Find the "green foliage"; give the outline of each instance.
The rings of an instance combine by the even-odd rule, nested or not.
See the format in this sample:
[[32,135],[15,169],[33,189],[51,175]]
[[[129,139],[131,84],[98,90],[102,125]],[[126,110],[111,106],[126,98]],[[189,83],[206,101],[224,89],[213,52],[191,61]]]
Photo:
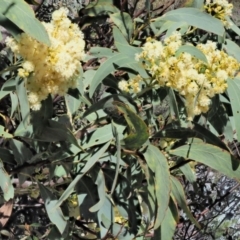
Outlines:
[[[180,209],[184,211],[185,216],[199,229],[202,227],[187,204],[183,179],[189,181],[193,186],[196,182],[196,174],[192,162],[203,164],[231,178],[239,180],[239,161],[227,143],[236,139],[240,142],[240,100],[239,96],[240,86],[238,76],[227,81],[228,87],[227,91],[212,98],[209,112],[200,114],[189,120],[184,96],[170,87],[156,85],[151,70],[146,68],[146,62],[137,60],[136,55],[142,52],[142,46],[148,37],[157,38],[170,36],[176,30],[180,31],[185,44],[177,50],[175,55],[179,60],[183,53],[187,53],[202,62],[201,68],[209,64],[207,56],[194,45],[214,39],[218,45],[239,60],[239,47],[229,38],[222,22],[203,11],[203,1],[193,1],[191,7],[177,9],[160,15],[154,13],[153,4],[148,1],[140,14],[129,6],[119,6],[110,0],[98,0],[81,9],[82,19],[80,24],[88,42],[86,61],[79,70],[78,87],[70,90],[66,96],[50,96],[42,102],[41,109],[36,111],[30,110],[25,80],[17,75],[22,59],[8,50],[9,66],[0,72],[2,84],[0,92],[1,106],[6,105],[0,115],[0,152],[1,202],[27,195],[43,201],[50,224],[47,224],[45,239],[69,239],[73,235],[79,239],[158,239],[167,240],[173,239],[179,221]],[[17,40],[22,31],[30,35],[45,44],[50,43],[45,30],[25,1],[2,0],[0,4],[0,22]],[[91,42],[94,38],[93,30],[96,23],[104,29],[109,24],[109,44]],[[130,83],[139,76],[142,80],[138,91],[126,91],[119,86],[121,81]],[[196,37],[197,41],[191,46],[189,37]],[[233,31],[239,34],[240,30],[232,24]],[[201,92],[199,91],[195,97],[195,103]],[[31,183],[27,188],[23,187],[26,182]],[[18,183],[15,187],[11,181]]]
[[[3,0],[0,4],[1,13],[0,14],[0,19],[4,17],[5,17],[15,24],[19,28],[34,38],[44,43],[49,45],[50,43],[47,33],[43,26],[35,17],[34,13],[28,4],[23,0]],[[10,29],[12,29],[12,24],[7,21],[2,20],[5,22],[5,26],[8,30],[8,24],[10,24]]]

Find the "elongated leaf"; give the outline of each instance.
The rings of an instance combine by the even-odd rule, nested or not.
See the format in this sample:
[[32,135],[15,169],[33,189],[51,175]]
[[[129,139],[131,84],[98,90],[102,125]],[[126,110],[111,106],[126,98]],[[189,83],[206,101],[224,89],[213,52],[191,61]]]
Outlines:
[[239,61],[240,61],[240,49],[239,45],[238,45],[234,42],[228,39],[227,40],[226,38],[225,43],[223,46],[224,48],[227,52],[227,53],[235,58]]
[[191,159],[202,163],[214,169],[231,178],[240,179],[240,174],[239,161],[235,160],[231,155],[230,153],[224,150],[212,145],[204,143],[193,143],[195,144],[185,145],[171,151],[172,154],[179,156],[181,156],[187,159]]
[[120,30],[126,39],[128,39],[129,42],[132,36],[133,28],[133,24],[131,16],[128,13],[124,12],[118,12],[113,14],[112,15],[111,13],[110,18],[113,22]]
[[102,127],[98,128],[97,129],[92,135],[91,135],[89,140],[81,146],[84,149],[107,142],[112,139],[113,139],[112,128],[111,124],[109,124]]
[[15,160],[18,164],[18,165],[22,165],[25,162],[31,159],[33,155],[29,148],[28,148],[20,141],[15,139],[11,139],[10,141],[10,145],[11,149],[13,152]]
[[228,87],[227,91],[231,102],[231,106],[233,114],[236,129],[237,137],[238,141],[240,141],[240,97],[239,93],[240,89],[240,78],[236,78],[233,80],[228,80]]
[[182,21],[180,22],[185,22],[191,26],[199,28],[209,32],[211,32],[221,36],[223,36],[223,35],[225,31],[222,22],[218,19],[217,19],[206,13],[198,9],[194,8],[181,8],[171,11],[168,12],[161,17],[157,18],[156,21],[160,21],[165,20],[177,22]]
[[11,102],[11,113],[10,117],[12,118],[12,117],[14,113],[17,108],[18,104],[18,98],[16,94],[11,92],[10,94]]
[[187,22],[173,22],[173,24],[171,24],[171,25],[167,30],[166,36],[165,36],[166,38],[170,36],[171,36],[171,34],[175,31],[180,28],[180,31],[179,32],[183,35],[187,29],[188,27],[186,23]]
[[106,198],[105,187],[105,181],[103,173],[101,169],[100,169],[98,173],[98,175],[95,183],[96,183],[98,191],[99,201],[93,206],[89,209],[89,211],[94,212],[98,211],[104,204]]
[[[75,190],[78,197],[78,202],[80,209],[80,215],[85,219],[92,219],[96,214],[90,211],[90,208],[94,206],[99,203],[99,200],[97,187],[94,182],[93,179],[88,176],[84,175],[78,182],[75,187]],[[104,200],[102,207],[104,206],[105,202]]]
[[1,180],[0,182],[0,186],[4,195],[4,197],[5,201],[9,201],[9,200],[14,198],[14,189],[12,185],[10,177],[6,171],[5,172],[4,166],[2,161],[0,159],[0,176]]
[[95,103],[88,108],[84,113],[82,117],[84,118],[90,114],[104,108],[105,103],[112,98],[115,98],[113,97],[118,96],[117,94],[113,94],[113,95],[106,96],[106,97]]
[[[217,132],[219,135],[223,134],[225,138],[225,141],[233,141],[233,132],[234,130],[228,115],[224,106],[221,102],[217,101],[220,103],[218,105],[214,103],[213,108],[214,108],[213,112],[215,113],[211,114],[211,110],[209,111],[208,116],[208,120],[213,127]],[[212,129],[211,131],[213,131]]]
[[0,137],[7,138],[13,138],[13,136],[14,135],[10,134],[4,130],[4,126],[0,125]]
[[177,203],[183,210],[186,213],[188,217],[192,222],[194,224],[200,229],[201,228],[199,224],[193,216],[187,205],[185,196],[183,188],[181,184],[177,179],[172,176],[171,177],[172,189],[172,193],[177,202]]
[[111,57],[115,55],[116,54],[118,53],[108,48],[100,47],[92,47],[89,52],[91,55],[97,58],[107,57]]
[[16,87],[16,80],[12,78],[10,79],[5,82],[4,83],[2,86],[0,93],[0,99],[1,99],[11,92],[11,91],[15,91]]
[[90,4],[84,9],[84,13],[92,17],[97,16],[108,15],[110,13],[115,13],[119,12],[118,8],[117,8],[114,6],[112,1],[104,0],[98,0],[96,4],[95,2],[91,4]]
[[79,146],[77,141],[73,134],[66,126],[62,124],[52,120],[48,120],[45,127],[43,129],[41,133],[41,134],[38,135],[39,140],[45,141],[47,142],[51,142],[66,141],[76,146],[80,149],[82,148]]
[[191,164],[188,163],[184,164],[184,165],[180,167],[180,169],[188,181],[193,184],[194,183],[196,182],[196,175],[195,173],[190,166],[190,165]]
[[238,26],[228,17],[226,17],[227,20],[231,29],[238,35],[240,36],[240,30]]
[[154,229],[157,229],[161,224],[165,216],[166,212],[168,208],[169,201],[171,189],[170,174],[168,167],[167,159],[165,157],[160,150],[156,147],[150,144],[149,143],[147,150],[143,153],[146,161],[148,165],[155,174],[155,193],[157,200],[157,215],[155,221]]
[[20,107],[22,118],[23,121],[25,126],[26,127],[29,121],[30,113],[30,108],[27,96],[27,91],[25,86],[25,82],[22,78],[18,77],[17,76],[16,94],[17,92]]
[[123,141],[126,148],[131,149],[136,149],[141,147],[147,140],[149,135],[147,126],[141,118],[137,115],[126,105],[120,102],[114,102],[114,105],[116,105],[120,112],[123,113],[124,117],[126,120],[128,124],[129,128],[129,135]]
[[157,31],[155,35],[158,36],[159,36],[164,32],[171,28],[171,26],[176,22],[172,21],[165,21],[162,25],[159,31]]
[[63,215],[62,211],[60,207],[56,207],[56,203],[57,201],[51,191],[43,185],[41,184],[39,184],[39,186],[40,192],[45,204],[46,210],[51,221],[51,222],[55,224],[61,234],[63,233],[67,225],[67,222]]
[[46,43],[44,44],[50,45],[50,41],[46,30],[43,25],[39,22],[39,20],[35,18],[35,15],[33,11],[27,3],[23,0],[1,0],[0,3],[1,14],[2,14],[12,21],[14,23],[21,29],[29,35],[41,42]]
[[207,59],[205,55],[202,51],[197,48],[193,46],[187,45],[183,45],[185,46],[181,46],[176,52],[176,56],[178,56],[182,53],[186,52],[199,59],[200,60],[201,60],[207,64],[208,64],[208,63]]
[[113,238],[117,238],[119,240],[131,240],[135,238],[133,237],[136,237],[127,230],[129,229],[119,224],[113,223],[111,227],[113,236],[116,236]]
[[0,158],[2,161],[7,163],[8,164],[15,165],[16,163],[14,159],[14,156],[10,150],[4,148],[0,148]]
[[6,17],[1,13],[0,14],[0,25],[6,29],[7,29],[8,32],[16,39],[18,39],[20,33],[21,35],[22,31],[16,24],[15,24]]
[[135,71],[138,71],[140,75],[144,76],[142,77],[147,77],[146,71],[141,67],[141,65],[132,58],[130,58],[124,54],[119,53],[107,59],[98,69],[95,73],[94,78],[93,76],[92,82],[90,87],[89,92],[90,97],[92,97],[97,87],[103,80],[106,77],[112,72],[117,69],[123,67],[131,69]]
[[191,6],[195,8],[197,8],[201,10],[203,9],[204,4],[204,0],[193,0],[189,2],[192,2]]
[[56,204],[56,208],[57,207],[61,205],[63,201],[65,201],[68,197],[73,191],[75,187],[75,186],[82,177],[83,176],[88,172],[99,159],[104,153],[109,146],[110,145],[110,141],[107,143],[101,148],[89,159],[84,167],[81,171],[81,174],[80,174],[74,179],[63,193],[59,199]]
[[71,115],[72,115],[77,111],[80,106],[81,102],[81,100],[75,98],[69,95],[67,95],[65,96],[65,100],[67,107],[67,108]]
[[[113,207],[111,202],[107,197],[106,199],[103,206],[102,207],[98,212],[97,214],[98,216],[98,224],[100,227],[100,234],[102,240],[106,235],[111,224],[114,220],[114,214]],[[106,223],[104,225],[104,227],[102,223]]]
[[178,104],[177,103],[175,94],[172,88],[169,88],[168,91],[169,101],[169,105],[172,118],[177,120],[180,121],[179,114]]
[[168,207],[165,218],[164,219],[161,226],[161,239],[168,240],[172,240],[174,235],[177,223],[176,222],[173,215],[172,211],[171,211],[170,207]]
[[167,125],[164,129],[156,133],[152,138],[173,138],[175,139],[190,138],[194,137],[202,139],[204,142],[212,144],[222,148],[226,150],[228,150],[228,149],[224,143],[215,135],[207,129],[203,127],[199,124],[192,122],[192,128],[185,128],[172,124]]
[[134,59],[136,54],[139,54],[142,50],[141,48],[130,46],[127,40],[126,39],[117,27],[113,27],[113,31],[114,43],[116,47],[119,52],[127,55],[133,58]]
[[[117,163],[116,164],[116,168],[115,175],[113,183],[111,190],[111,195],[112,195],[115,189],[117,183],[119,171],[121,158],[121,145],[120,140],[119,133],[121,134],[121,130],[120,129],[116,127],[116,124],[115,126],[113,122],[112,124],[113,134],[115,138],[116,142],[116,146],[117,150],[116,159]],[[118,132],[119,130],[120,130],[120,132]]]

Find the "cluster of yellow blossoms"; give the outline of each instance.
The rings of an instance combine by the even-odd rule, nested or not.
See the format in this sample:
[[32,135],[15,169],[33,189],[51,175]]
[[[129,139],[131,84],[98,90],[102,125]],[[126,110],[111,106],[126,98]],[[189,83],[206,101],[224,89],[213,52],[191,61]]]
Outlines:
[[122,80],[118,83],[119,89],[123,90],[121,91],[130,92],[137,93],[141,91],[141,83],[142,79],[140,75],[138,75],[133,78],[129,80],[131,81]]
[[19,41],[16,41],[12,38],[7,38],[6,43],[14,53],[19,54],[23,59],[22,68],[19,69],[18,74],[21,77],[26,78],[26,85],[28,92],[28,97],[32,110],[39,110],[41,106],[41,101],[47,98],[49,94],[57,94],[62,95],[66,94],[69,88],[77,88],[77,79],[79,75],[79,70],[81,66],[80,61],[84,59],[85,55],[84,51],[85,43],[83,39],[83,35],[76,24],[71,23],[67,16],[69,11],[65,8],[61,8],[52,14],[52,21],[49,23],[42,22],[49,36],[51,43],[50,47],[42,43],[41,43],[29,36],[25,33],[21,34]]
[[226,17],[230,17],[232,14],[233,5],[227,2],[229,1],[226,0],[206,0],[205,3],[204,7],[206,11],[206,12],[215,17],[219,19],[223,22],[224,26],[229,27],[229,23],[227,22]]
[[[140,54],[136,55],[136,59],[143,62],[143,66],[151,75],[151,84],[156,87],[167,86],[179,92],[185,99],[185,104],[189,120],[190,120],[196,115],[207,112],[211,103],[211,99],[215,94],[223,93],[227,87],[227,78],[233,78],[240,65],[235,58],[229,56],[223,51],[217,49],[216,43],[209,41],[205,44],[198,44],[196,47],[204,53],[209,64],[207,64],[190,54],[185,52],[182,53],[178,56],[175,55],[177,51],[182,44],[181,36],[179,32],[174,32],[171,36],[165,39],[163,43],[159,41],[149,38],[142,48],[143,50]],[[127,91],[123,88],[119,83],[119,86],[122,90]],[[143,80],[140,77],[139,82]]]

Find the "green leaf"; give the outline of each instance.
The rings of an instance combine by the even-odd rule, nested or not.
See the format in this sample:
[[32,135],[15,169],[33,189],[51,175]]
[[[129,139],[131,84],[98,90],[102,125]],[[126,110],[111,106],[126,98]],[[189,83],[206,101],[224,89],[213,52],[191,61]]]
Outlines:
[[170,200],[171,203],[167,210],[165,217],[161,225],[161,239],[168,240],[172,240],[175,232],[177,223],[175,219],[176,217],[176,215],[174,216],[178,210],[176,206],[173,201],[174,200]]
[[90,86],[89,93],[90,97],[92,97],[94,93],[94,92],[98,86],[103,80],[106,77],[112,72],[117,69],[123,67],[131,69],[135,71],[138,71],[141,76],[146,77],[147,77],[146,72],[141,65],[132,58],[129,58],[131,57],[124,55],[126,54],[119,53],[107,59],[98,69],[95,73],[94,78],[93,76],[92,82]]
[[89,87],[91,86],[92,80],[96,72],[96,70],[91,69],[89,70],[84,72],[83,77],[83,82],[82,80],[83,86],[83,96],[84,94],[84,93],[89,91]]
[[191,5],[192,7],[200,9],[200,10],[203,9],[204,4],[204,0],[191,0],[192,4]]
[[109,48],[99,47],[93,47],[89,50],[89,54],[90,54],[95,57],[98,58],[107,57],[111,57],[116,54],[118,53],[113,50]]
[[84,118],[91,114],[92,113],[96,112],[101,109],[103,109],[105,104],[106,104],[106,102],[112,98],[114,98],[118,96],[117,94],[112,94],[114,95],[110,95],[103,98],[97,102],[92,105],[83,113],[82,118]]
[[29,35],[39,41],[48,45],[50,45],[50,41],[46,30],[42,24],[35,17],[34,11],[31,8],[24,0],[1,0],[0,5],[1,13],[5,16],[15,24],[21,29]]
[[75,186],[82,177],[90,170],[99,159],[105,152],[109,146],[111,142],[110,141],[107,143],[98,150],[87,162],[84,167],[81,171],[81,173],[74,179],[63,193],[59,199],[56,204],[56,207],[60,206],[62,203],[62,202],[66,200],[73,191],[75,187]]
[[0,158],[2,161],[7,163],[8,164],[15,165],[16,163],[14,159],[14,155],[12,153],[9,149],[1,148],[0,149]]
[[13,136],[14,135],[10,134],[4,130],[4,126],[0,125],[0,137],[7,138],[13,138]]
[[54,223],[58,229],[62,235],[67,225],[67,222],[63,215],[62,211],[60,207],[56,207],[56,203],[57,201],[51,191],[43,185],[39,183],[39,187],[41,195],[44,201],[46,209],[48,216],[52,223]]
[[112,195],[115,189],[117,183],[119,172],[121,157],[121,144],[119,134],[120,136],[121,132],[120,128],[117,128],[117,125],[112,122],[112,128],[113,134],[115,138],[117,151],[116,154],[116,168],[115,175],[111,190],[111,195]]
[[172,176],[171,177],[172,193],[177,202],[177,203],[183,210],[187,215],[188,217],[192,222],[194,224],[200,229],[201,228],[199,224],[193,216],[187,205],[185,196],[183,188],[181,184],[177,179]]
[[11,113],[10,117],[12,118],[15,111],[16,111],[18,104],[18,98],[16,94],[12,92],[10,92],[11,104]]
[[236,129],[237,137],[238,141],[240,141],[240,97],[239,93],[240,89],[240,78],[235,78],[234,80],[230,79],[228,81],[228,87],[227,91],[231,102],[231,106],[233,114]]
[[[114,219],[114,214],[113,207],[111,202],[107,197],[106,199],[103,206],[102,207],[97,213],[98,219],[98,224],[100,228],[100,234],[102,240],[106,235],[110,227],[112,221],[113,223]],[[102,223],[106,223],[104,225],[104,227]]]
[[229,118],[229,114],[226,111],[226,109],[223,103],[220,102],[218,96],[215,96],[212,100],[212,106],[209,111],[207,116],[210,123],[210,128],[212,124],[213,128],[211,131],[217,130],[216,136],[217,134],[221,135],[223,134],[226,142],[229,141],[233,141],[233,127],[231,122]]
[[31,159],[33,155],[29,148],[24,144],[20,141],[15,139],[11,139],[10,142],[10,147],[14,155],[15,160],[20,166],[27,161]]
[[183,35],[185,32],[184,28],[185,29],[187,30],[188,26],[187,26],[186,22],[174,22],[169,26],[171,27],[167,28],[167,32],[165,38],[166,38],[172,35],[173,32],[180,28],[180,31],[179,32]]
[[[75,187],[76,193],[78,197],[78,201],[80,209],[80,215],[85,219],[90,219],[95,218],[96,214],[92,212],[90,212],[90,208],[98,203],[99,201],[98,193],[97,188],[92,178],[88,176],[84,175],[78,182]],[[105,202],[104,200],[102,207],[104,206]]]
[[128,56],[133,57],[131,58],[135,59],[135,55],[141,53],[143,49],[131,46],[123,35],[119,30],[117,27],[113,27],[113,31],[114,43],[117,49],[120,53],[125,54]]
[[158,18],[155,19],[155,21],[161,21],[163,20],[168,21],[181,22],[185,22],[189,25],[206,31],[214,33],[218,35],[223,36],[223,35],[225,31],[222,23],[219,19],[215,18],[208,14],[207,13],[195,8],[178,8],[180,9],[173,10],[168,12],[162,16]]
[[208,63],[207,59],[205,55],[202,51],[197,48],[193,46],[187,45],[183,45],[185,46],[182,46],[177,50],[175,55],[178,57],[180,54],[186,52],[197,58],[202,61],[206,63],[207,65]]
[[111,124],[109,124],[102,127],[98,128],[94,131],[92,135],[87,137],[87,142],[83,143],[82,144],[82,149],[86,149],[91,147],[97,145],[107,142],[112,139],[113,139],[112,128]]
[[5,91],[9,93],[12,91],[15,91],[16,87],[16,82],[15,78],[11,78],[5,82],[4,83],[1,88],[1,91]]
[[231,30],[232,29],[239,37],[240,35],[240,30],[238,26],[228,17],[226,17],[227,20],[229,24]]
[[126,39],[128,39],[129,42],[132,36],[133,30],[133,24],[131,16],[128,13],[124,12],[116,12],[118,13],[110,14],[110,18],[114,24],[118,27]]
[[229,152],[215,146],[209,144],[203,143],[194,143],[189,145],[185,145],[170,151],[171,153],[172,154],[183,157],[186,159],[189,159],[197,161],[206,165],[214,169],[231,178],[240,179],[240,174],[239,161],[233,158]]
[[227,52],[227,53],[235,58],[240,62],[240,49],[239,45],[238,45],[234,42],[228,39],[227,40],[226,38],[225,43],[223,46],[224,48]]
[[157,229],[161,224],[165,216],[166,212],[168,208],[171,189],[170,174],[168,165],[167,160],[160,150],[156,147],[150,144],[149,144],[146,151],[143,154],[147,163],[150,168],[155,174],[155,193],[157,200],[157,215],[155,221],[154,229]]
[[98,174],[95,184],[97,185],[99,200],[96,204],[89,209],[90,212],[95,212],[99,210],[104,204],[106,198],[105,187],[105,181],[103,173],[101,169],[100,169],[98,173]]
[[20,33],[21,35],[22,31],[17,25],[16,25],[2,14],[1,12],[0,14],[0,25],[6,29],[7,29],[7,30],[14,38],[18,39]]
[[[155,33],[155,36],[160,36],[163,32],[167,31],[165,36],[166,38],[168,37],[175,31],[179,28],[188,26],[186,22],[181,22],[181,21],[179,22],[167,21],[163,23],[160,29],[160,30]],[[183,34],[181,31],[180,32]]]
[[52,120],[48,120],[45,127],[42,130],[42,131],[37,137],[39,140],[47,142],[53,142],[66,141],[78,147],[80,152],[82,149],[79,145],[74,135],[73,134],[65,125],[58,122]]
[[58,230],[56,226],[54,224],[51,228],[51,229],[48,235],[47,236],[49,240],[55,240],[60,239],[58,240],[63,240],[62,235]]
[[143,120],[136,114],[126,105],[120,102],[115,101],[114,104],[122,114],[123,112],[124,117],[128,124],[129,130],[129,134],[123,141],[126,149],[136,149],[141,147],[147,140],[149,136],[147,126]]
[[[95,73],[95,74],[92,80],[92,83],[89,90],[90,97],[92,97],[94,92],[99,84],[100,84],[105,77],[115,70],[116,70],[116,68],[115,66],[117,65],[120,66],[126,63],[127,60],[128,62],[128,58],[126,55],[122,54],[117,54],[107,59],[98,69]],[[116,65],[114,65],[115,63]]]
[[97,3],[88,4],[88,6],[84,9],[83,13],[87,15],[93,17],[105,15],[108,15],[110,13],[115,13],[119,12],[118,8],[114,6],[112,1],[106,0],[98,0]]
[[179,112],[178,105],[175,94],[174,90],[172,88],[168,88],[168,95],[169,103],[170,111],[172,119],[174,119],[178,121],[180,121]]
[[0,186],[3,192],[5,201],[9,201],[9,200],[14,198],[14,189],[12,185],[10,177],[6,171],[5,172],[4,166],[2,161],[0,159],[0,176],[1,180],[0,182]]
[[18,77],[16,78],[17,82],[16,89],[16,94],[17,92],[20,108],[22,119],[23,122],[25,126],[28,124],[30,115],[30,108],[27,96],[27,91],[25,86],[25,82],[23,78]]
[[81,100],[75,98],[68,94],[68,95],[65,96],[65,100],[67,107],[67,108],[71,115],[72,115],[79,109],[81,102]]
[[113,223],[111,227],[112,233],[114,237],[115,235],[114,239],[123,240],[133,240],[135,236],[133,235],[135,234],[131,234],[129,230],[128,232],[128,228],[125,227],[120,224]]
[[188,163],[184,164],[184,165],[180,167],[180,169],[188,181],[193,184],[196,182],[196,175],[195,173],[190,166],[190,165],[191,164]]
[[67,176],[67,172],[66,171],[62,165],[57,165],[55,168],[54,172],[54,176],[56,176],[60,178],[61,177],[66,177]]
[[228,149],[224,143],[215,135],[210,131],[204,127],[197,123],[193,122],[191,128],[187,128],[181,127],[175,124],[170,124],[168,125],[162,130],[153,135],[152,138],[170,138],[179,139],[186,138],[190,138],[194,137],[202,139],[204,142],[212,144],[222,148],[226,150],[228,150]]

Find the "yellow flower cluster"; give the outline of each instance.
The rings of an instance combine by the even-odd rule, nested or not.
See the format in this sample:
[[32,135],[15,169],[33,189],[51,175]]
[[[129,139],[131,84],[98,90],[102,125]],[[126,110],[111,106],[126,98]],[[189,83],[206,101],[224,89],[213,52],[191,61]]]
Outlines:
[[119,89],[123,90],[121,91],[130,92],[136,93],[140,92],[141,88],[141,81],[142,79],[140,75],[138,75],[136,76],[129,81],[123,80],[121,80],[118,84]]
[[13,52],[22,56],[23,60],[22,68],[18,69],[18,74],[20,77],[27,78],[26,83],[30,105],[33,110],[39,110],[41,106],[41,101],[47,98],[49,94],[57,94],[62,95],[66,94],[69,88],[76,88],[77,84],[77,79],[80,73],[79,70],[81,66],[80,61],[84,59],[85,55],[84,51],[85,43],[83,39],[83,35],[76,24],[71,23],[67,16],[69,11],[65,8],[61,8],[53,13],[51,23],[42,22],[49,36],[51,43],[50,47],[42,43],[41,43],[29,36],[25,33],[21,34],[20,38],[18,42],[11,38],[6,38],[6,44],[10,47]]
[[206,0],[204,7],[206,11],[206,12],[215,17],[219,19],[223,22],[224,26],[229,27],[229,23],[227,22],[226,17],[230,17],[232,14],[233,5],[227,2],[229,1],[225,0]]
[[207,58],[208,64],[205,63],[197,58],[186,52],[182,53],[178,56],[175,56],[175,53],[182,44],[181,36],[179,32],[174,32],[171,36],[165,39],[163,43],[159,41],[149,38],[143,47],[143,50],[140,54],[136,55],[136,59],[143,62],[145,69],[151,74],[152,80],[152,85],[159,86],[159,87],[164,86],[170,87],[181,94],[185,99],[185,104],[189,120],[190,120],[196,115],[207,112],[211,103],[211,99],[215,94],[223,93],[227,87],[227,78],[233,78],[240,65],[235,58],[229,56],[223,51],[217,49],[216,43],[209,41],[205,44],[198,44],[197,48],[203,52]]

